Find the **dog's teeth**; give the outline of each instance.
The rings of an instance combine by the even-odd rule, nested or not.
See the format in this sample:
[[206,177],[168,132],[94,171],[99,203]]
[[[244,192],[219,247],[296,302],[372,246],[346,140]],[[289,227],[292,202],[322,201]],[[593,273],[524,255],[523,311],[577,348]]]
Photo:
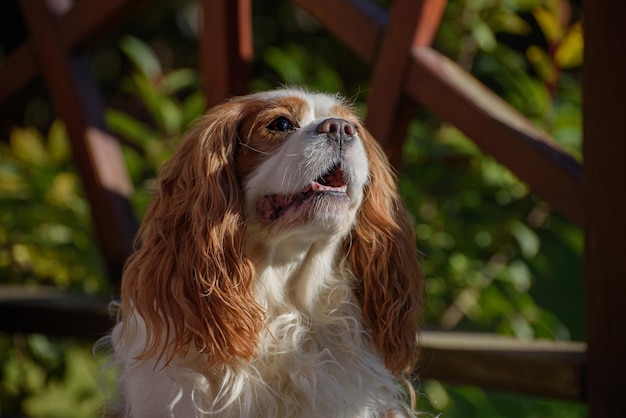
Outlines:
[[316,192],[319,191],[333,191],[344,192],[344,194],[347,190],[347,186],[345,185],[339,186],[341,187],[336,187],[323,185],[317,182],[312,182],[311,185],[311,189]]

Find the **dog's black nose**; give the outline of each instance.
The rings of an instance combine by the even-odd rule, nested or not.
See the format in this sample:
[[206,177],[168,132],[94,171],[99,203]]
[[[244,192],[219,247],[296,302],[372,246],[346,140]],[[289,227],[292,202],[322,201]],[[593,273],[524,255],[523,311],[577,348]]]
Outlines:
[[321,134],[326,134],[330,140],[334,141],[340,144],[351,141],[357,135],[357,130],[355,125],[343,119],[337,118],[329,118],[322,121],[317,127],[316,131]]

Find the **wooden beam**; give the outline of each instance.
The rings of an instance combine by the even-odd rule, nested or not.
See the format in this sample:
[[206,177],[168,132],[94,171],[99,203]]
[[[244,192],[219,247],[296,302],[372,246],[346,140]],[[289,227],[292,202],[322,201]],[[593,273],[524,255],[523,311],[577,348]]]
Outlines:
[[103,117],[103,110],[95,82],[91,73],[89,62],[83,57],[68,57],[59,40],[58,32],[44,0],[22,0],[21,5],[43,75],[58,115],[64,120],[73,150],[73,154],[90,206],[93,225],[110,274],[115,280],[119,279],[126,259],[132,251],[133,238],[136,228],[132,209],[129,198],[132,193],[132,189],[122,157],[119,142],[107,132]]
[[[58,39],[64,51],[78,51],[86,47],[104,36],[110,28],[134,11],[144,0],[108,0],[103,2],[98,2],[97,8],[89,1],[78,1],[67,13],[60,17],[56,25]],[[35,48],[32,41],[28,40],[3,60],[0,64],[0,104],[5,106],[40,74]]]
[[586,344],[578,342],[522,341],[516,339],[488,334],[476,334],[449,332],[423,332],[421,338],[422,353],[421,368],[418,372],[421,379],[435,379],[454,384],[473,385],[487,388],[576,401],[583,401],[585,397],[583,387]]
[[399,164],[407,128],[413,116],[414,103],[406,99],[404,86],[410,62],[410,53],[413,48],[430,45],[437,31],[447,0],[395,0],[392,5],[384,41],[379,49],[373,74],[370,93],[367,104],[366,126],[375,138],[379,141],[394,164]]
[[250,0],[201,0],[202,29],[200,43],[200,61],[202,74],[203,88],[207,106],[211,107],[234,95],[240,95],[247,92],[249,66],[253,59],[251,9]]
[[14,333],[42,333],[48,335],[67,337],[99,338],[105,335],[114,324],[114,318],[109,313],[110,298],[106,298],[70,293],[64,293],[55,288],[43,287],[13,286],[0,286],[0,331]]
[[547,201],[556,209],[579,225],[584,224],[584,208],[582,188],[582,165],[560,147],[550,136],[536,127],[507,103],[446,57],[429,48],[418,48],[413,51],[413,63],[406,87],[411,96],[439,117],[452,123],[475,142],[484,152],[494,157],[530,186],[533,191]]
[[626,236],[626,105],[626,84],[623,79],[626,74],[626,32],[623,19],[626,15],[626,2],[606,0],[584,1],[584,37],[585,51],[583,73],[583,113],[584,141],[583,145],[585,208],[585,271],[586,327],[589,350],[587,387],[591,418],[626,417],[626,359],[626,338],[624,314],[624,305],[626,298],[626,258],[624,254],[624,240]]

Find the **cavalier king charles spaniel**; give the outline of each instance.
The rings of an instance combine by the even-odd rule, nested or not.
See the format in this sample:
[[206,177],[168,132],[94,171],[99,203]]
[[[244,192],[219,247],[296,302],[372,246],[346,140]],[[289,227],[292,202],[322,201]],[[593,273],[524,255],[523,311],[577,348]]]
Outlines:
[[283,89],[235,98],[208,111],[184,137],[173,155],[160,171],[157,190],[140,229],[136,250],[127,263],[122,283],[119,318],[111,336],[115,362],[120,366],[121,415],[137,418],[174,417],[414,417],[411,402],[413,392],[405,376],[413,370],[418,355],[417,334],[423,299],[423,278],[418,261],[414,228],[396,190],[394,174],[382,151],[344,100],[335,96],[294,89]]

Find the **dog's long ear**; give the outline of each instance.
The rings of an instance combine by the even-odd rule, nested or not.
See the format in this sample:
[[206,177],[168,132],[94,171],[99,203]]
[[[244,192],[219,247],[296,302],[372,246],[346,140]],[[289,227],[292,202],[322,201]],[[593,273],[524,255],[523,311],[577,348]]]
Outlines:
[[138,237],[138,248],[127,264],[122,283],[122,314],[124,322],[132,323],[132,315],[136,311],[147,326],[147,344],[140,358],[155,357],[168,363],[175,354],[184,354],[190,347],[207,354],[209,364],[222,364],[236,357],[249,358],[254,356],[256,342],[262,323],[263,312],[253,297],[251,288],[254,272],[252,263],[243,255],[245,224],[242,212],[243,199],[240,185],[235,170],[235,155],[238,142],[237,126],[243,109],[241,101],[232,101],[214,108],[198,122],[183,139],[171,159],[163,165],[159,176],[158,189],[144,218]]
[[384,358],[386,366],[394,373],[399,374],[409,371],[414,367],[418,357],[417,336],[419,322],[421,318],[424,290],[423,275],[418,261],[414,226],[399,197],[393,172],[383,151],[371,135],[364,130],[363,141],[370,164],[370,178],[365,190],[365,197],[357,217],[356,226],[349,243],[349,263],[359,281],[364,316],[372,330],[374,341]]

